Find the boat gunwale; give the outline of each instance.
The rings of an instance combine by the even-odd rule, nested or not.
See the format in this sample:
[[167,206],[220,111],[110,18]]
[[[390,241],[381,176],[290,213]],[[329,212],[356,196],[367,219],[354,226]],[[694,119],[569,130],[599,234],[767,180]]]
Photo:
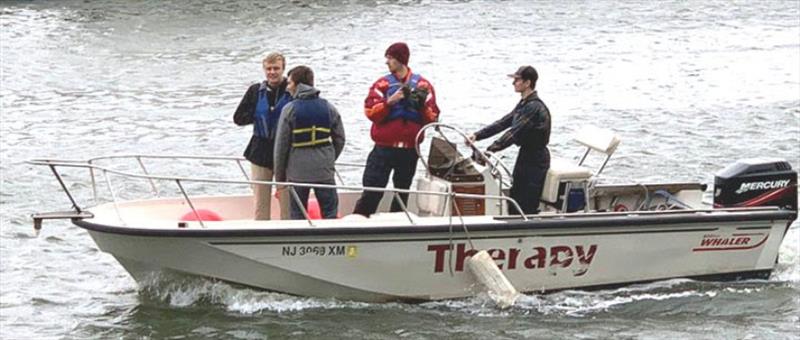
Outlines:
[[[495,218],[496,221],[503,221],[508,223],[476,223],[467,226],[468,233],[484,232],[539,231],[550,230],[612,228],[638,228],[674,224],[768,221],[783,220],[787,221],[786,228],[797,218],[797,211],[778,209],[737,209],[732,211],[720,210],[709,210],[701,211],[691,210],[680,213],[658,214],[612,214],[605,216],[598,214],[576,218],[560,215],[564,218],[538,218],[534,215],[528,220],[516,219],[504,217]],[[459,224],[418,225],[344,226],[339,227],[321,226],[274,227],[238,229],[183,228],[167,229],[141,228],[117,226],[94,222],[83,219],[72,219],[73,224],[87,230],[104,233],[136,236],[222,238],[238,237],[349,236],[407,234],[464,233],[464,227]],[[697,229],[704,226],[691,226]]]

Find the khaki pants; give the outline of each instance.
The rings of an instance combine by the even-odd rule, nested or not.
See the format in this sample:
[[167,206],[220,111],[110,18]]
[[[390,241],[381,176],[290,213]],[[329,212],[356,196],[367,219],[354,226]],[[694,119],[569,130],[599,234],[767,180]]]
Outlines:
[[[255,209],[254,220],[271,220],[271,215],[272,199],[271,194],[273,185],[253,184],[254,196],[254,203]],[[272,169],[251,164],[251,177],[253,181],[272,181],[274,173]],[[279,198],[280,216],[281,220],[289,220],[288,191],[282,191]]]

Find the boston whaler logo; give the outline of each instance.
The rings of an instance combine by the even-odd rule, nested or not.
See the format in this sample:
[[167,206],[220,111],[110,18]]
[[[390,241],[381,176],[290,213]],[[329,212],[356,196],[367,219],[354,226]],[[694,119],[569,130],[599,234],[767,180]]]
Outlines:
[[[499,249],[488,249],[487,251],[501,270],[557,268],[564,268],[573,267],[573,276],[582,276],[587,272],[598,248],[596,243],[588,246],[578,245],[574,246],[559,245],[548,247],[517,248]],[[451,245],[447,243],[428,245],[427,250],[434,254],[433,273],[440,273],[444,272],[449,258],[448,253],[451,249]],[[455,243],[453,271],[458,272],[464,271],[466,259],[477,253],[477,250],[468,249],[465,243]]]
[[712,251],[739,250],[744,250],[756,248],[765,243],[769,235],[765,233],[734,233],[729,236],[725,235],[711,234],[704,234],[699,246],[692,249],[693,252]]
[[741,194],[750,191],[755,190],[778,189],[783,188],[788,186],[791,180],[775,180],[773,181],[749,182],[741,184],[740,188],[736,190],[736,194]]

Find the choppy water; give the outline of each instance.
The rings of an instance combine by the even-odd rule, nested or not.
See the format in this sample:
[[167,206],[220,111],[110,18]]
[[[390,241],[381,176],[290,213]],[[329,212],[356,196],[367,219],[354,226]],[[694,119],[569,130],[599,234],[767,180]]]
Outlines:
[[[496,311],[485,297],[419,304],[374,304],[294,297],[257,291],[199,279],[166,278],[139,289],[110,255],[99,252],[84,231],[66,222],[48,222],[39,238],[33,238],[29,213],[70,207],[48,171],[21,163],[28,158],[81,158],[114,153],[160,153],[240,155],[251,130],[234,126],[230,117],[249,83],[262,79],[259,61],[270,50],[284,51],[290,65],[307,64],[315,69],[319,88],[342,112],[348,139],[343,161],[363,163],[370,146],[367,122],[360,109],[370,83],[385,72],[382,54],[388,44],[402,39],[411,45],[411,67],[431,79],[436,88],[444,121],[471,131],[511,110],[517,98],[506,75],[522,64],[534,64],[540,72],[539,92],[554,114],[552,153],[570,158],[577,151],[569,142],[570,132],[587,123],[613,128],[624,140],[605,173],[608,181],[688,180],[710,183],[713,173],[735,159],[768,155],[785,158],[800,169],[800,1],[704,2],[349,1],[321,4],[311,1],[195,1],[101,1],[5,2],[0,5],[0,154],[2,227],[0,231],[0,338],[201,338],[258,339],[267,337],[338,338],[797,338],[800,331],[800,234],[796,223],[784,241],[777,269],[769,281],[710,283],[676,280],[596,292],[564,292],[543,296],[527,296],[511,311]],[[361,172],[353,170],[344,176],[357,182]],[[194,167],[178,165],[175,171],[187,173]]]

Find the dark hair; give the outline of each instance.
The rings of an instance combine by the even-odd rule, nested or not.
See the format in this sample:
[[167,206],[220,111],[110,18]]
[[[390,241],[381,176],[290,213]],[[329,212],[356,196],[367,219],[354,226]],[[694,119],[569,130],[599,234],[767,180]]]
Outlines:
[[291,69],[287,74],[290,79],[296,84],[304,84],[314,87],[314,74],[311,68],[301,65],[302,66],[297,66]]

